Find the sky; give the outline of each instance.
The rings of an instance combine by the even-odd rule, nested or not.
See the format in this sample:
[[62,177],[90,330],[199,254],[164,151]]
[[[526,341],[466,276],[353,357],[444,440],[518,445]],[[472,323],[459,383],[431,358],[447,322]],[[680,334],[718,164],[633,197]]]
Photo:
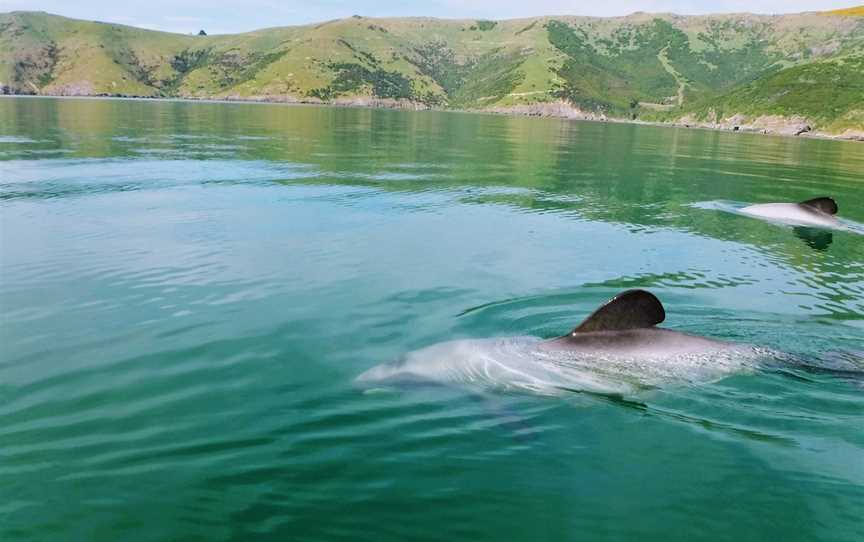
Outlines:
[[83,19],[104,21],[180,33],[191,33],[203,29],[210,34],[243,32],[265,27],[305,24],[349,16],[354,14],[372,17],[401,16],[431,16],[438,17],[499,19],[546,15],[619,16],[639,11],[696,14],[731,12],[784,13],[825,10],[860,5],[862,0],[635,0],[530,0],[430,0],[419,2],[392,0],[156,0],[133,1],[112,0],[0,0],[0,12],[20,10],[37,10]]

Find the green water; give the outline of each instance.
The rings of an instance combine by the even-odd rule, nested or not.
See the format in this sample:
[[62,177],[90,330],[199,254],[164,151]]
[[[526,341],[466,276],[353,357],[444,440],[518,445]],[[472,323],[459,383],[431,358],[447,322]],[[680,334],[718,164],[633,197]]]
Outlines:
[[[846,231],[799,230],[725,211],[745,203],[834,197],[849,224],[864,223],[863,144],[636,126],[458,114],[258,105],[8,98],[0,101],[0,540],[864,540],[864,235]],[[573,393],[555,397],[458,386],[421,386],[371,393],[354,385],[357,374],[406,352],[451,339],[528,335],[549,338],[566,332],[609,296],[632,287],[649,288],[667,305],[666,327],[780,351],[788,360],[706,382],[678,383],[622,399]]]

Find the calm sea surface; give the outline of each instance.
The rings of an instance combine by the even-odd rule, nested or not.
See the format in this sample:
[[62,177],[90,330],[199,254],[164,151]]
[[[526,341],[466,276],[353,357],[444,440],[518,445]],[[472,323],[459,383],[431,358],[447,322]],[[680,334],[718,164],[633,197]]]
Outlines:
[[[0,98],[0,540],[801,540],[864,541],[864,236],[857,232],[795,229],[728,212],[746,203],[834,197],[852,227],[864,223],[864,144],[650,127],[459,114],[241,104]],[[358,374],[410,351],[450,339],[562,335],[608,297],[634,286],[653,290],[667,306],[666,327],[782,352],[781,361],[708,381],[678,382],[624,398],[571,392],[552,397],[523,391],[454,385],[367,390],[353,383]]]

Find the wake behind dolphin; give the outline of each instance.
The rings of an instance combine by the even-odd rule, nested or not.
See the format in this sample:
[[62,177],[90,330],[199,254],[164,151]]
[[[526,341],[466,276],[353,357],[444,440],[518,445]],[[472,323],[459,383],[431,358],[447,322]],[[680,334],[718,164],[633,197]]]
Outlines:
[[451,341],[430,346],[407,354],[395,361],[374,367],[357,377],[357,383],[371,387],[401,382],[429,382],[466,385],[484,388],[527,391],[544,394],[557,394],[567,391],[582,391],[595,393],[629,395],[643,390],[677,384],[714,381],[733,373],[754,368],[758,357],[766,353],[755,347],[711,339],[656,327],[665,319],[665,310],[655,295],[643,290],[629,290],[618,295],[600,307],[567,335],[551,340],[528,337],[499,338]]

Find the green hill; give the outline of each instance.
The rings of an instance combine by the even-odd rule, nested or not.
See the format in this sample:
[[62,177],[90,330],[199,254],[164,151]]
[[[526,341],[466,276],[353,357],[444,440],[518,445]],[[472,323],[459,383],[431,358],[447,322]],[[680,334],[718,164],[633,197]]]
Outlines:
[[273,28],[235,35],[186,36],[31,12],[0,13],[0,90],[7,94],[90,95],[208,98],[471,109],[578,117],[680,122],[782,131],[787,124],[835,134],[864,135],[864,19],[854,11],[766,16],[742,14],[703,16],[640,13],[618,18],[548,17],[500,21],[417,18],[381,19],[355,17],[305,26]]

